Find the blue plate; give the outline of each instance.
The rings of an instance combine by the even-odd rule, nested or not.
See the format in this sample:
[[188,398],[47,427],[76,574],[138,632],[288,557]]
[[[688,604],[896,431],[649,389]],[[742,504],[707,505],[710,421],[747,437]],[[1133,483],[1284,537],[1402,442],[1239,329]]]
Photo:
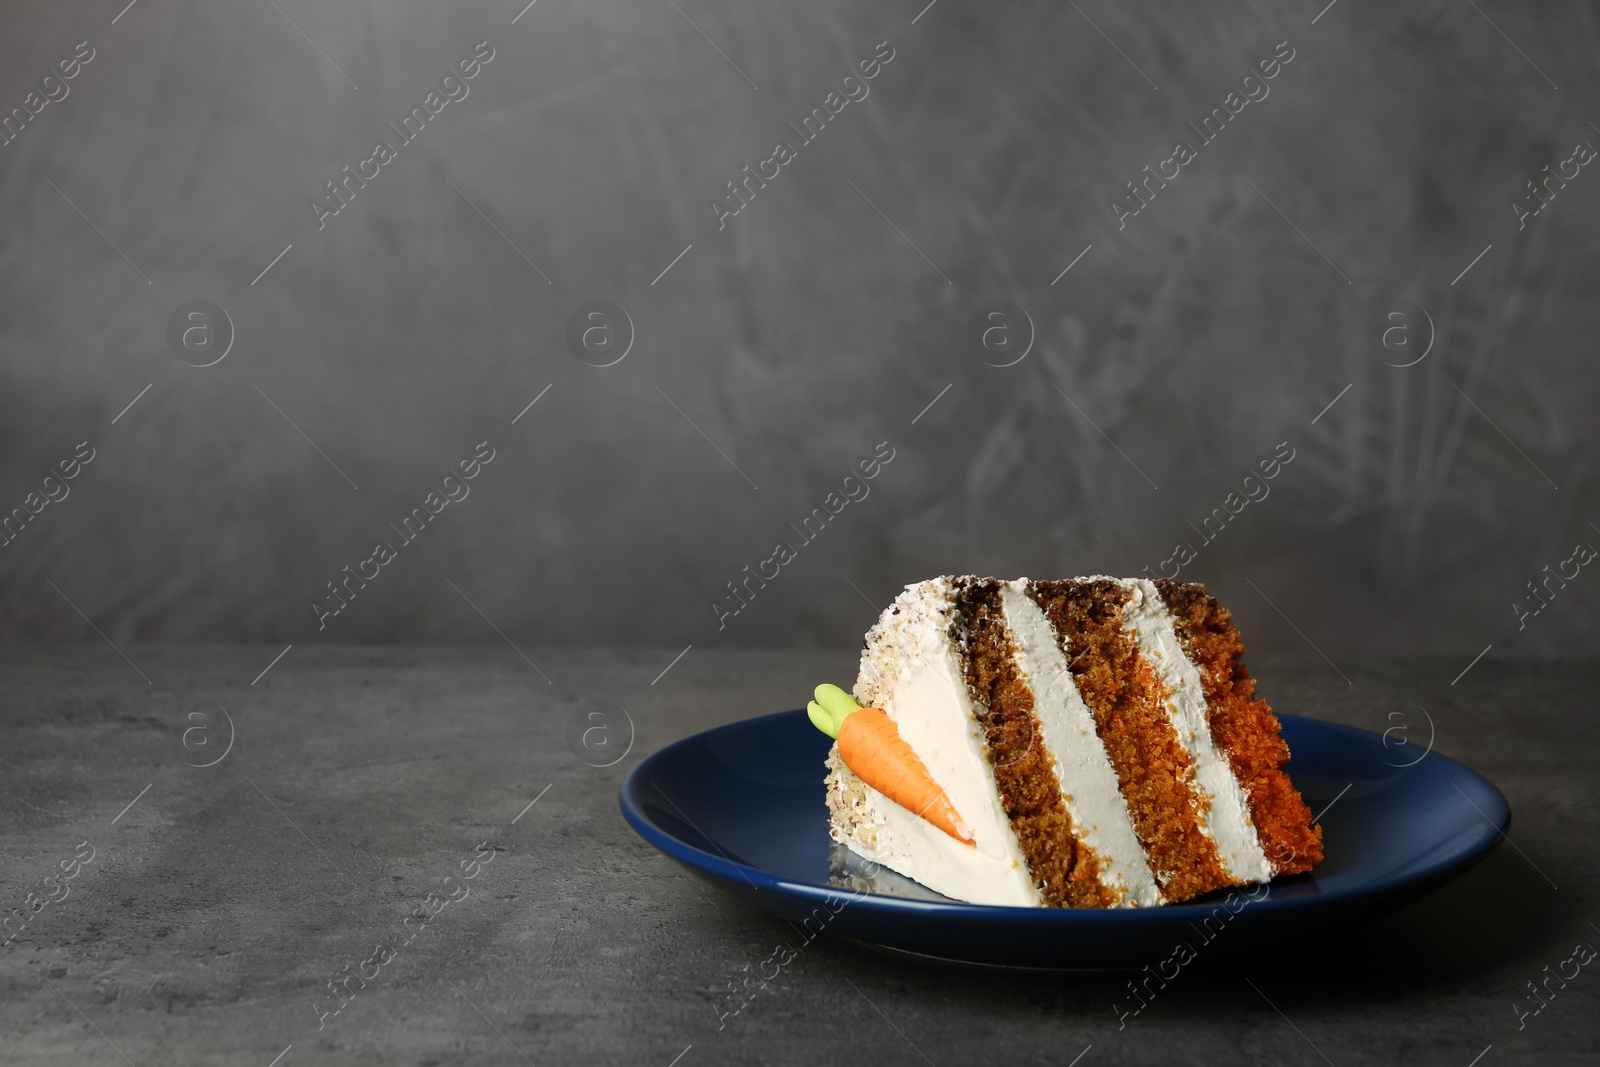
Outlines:
[[1282,878],[1253,891],[1256,901],[1222,892],[1181,905],[1147,909],[1066,909],[983,906],[952,901],[889,872],[874,873],[829,839],[823,781],[829,741],[797,710],[729,724],[676,742],[646,758],[626,777],[619,796],[623,815],[645,840],[725,892],[798,925],[809,938],[821,932],[896,950],[973,963],[1052,968],[1133,968],[1173,957],[1180,941],[1192,952],[1213,940],[1225,942],[1229,954],[1364,919],[1406,904],[1463,872],[1491,850],[1511,823],[1507,801],[1489,780],[1432,751],[1421,757],[1368,731],[1290,715],[1279,715],[1293,758],[1288,772],[1313,812],[1323,810],[1325,860],[1312,874]]

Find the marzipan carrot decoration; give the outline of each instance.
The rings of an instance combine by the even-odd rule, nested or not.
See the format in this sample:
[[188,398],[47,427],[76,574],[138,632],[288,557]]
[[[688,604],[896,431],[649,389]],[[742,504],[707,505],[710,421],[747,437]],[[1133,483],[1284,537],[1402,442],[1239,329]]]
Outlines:
[[900,737],[896,723],[878,708],[861,708],[850,695],[835,685],[823,684],[815,690],[816,700],[808,704],[808,715],[815,726],[837,740],[840,756],[846,766],[868,785],[956,839],[969,844],[973,841],[961,818],[911,747]]

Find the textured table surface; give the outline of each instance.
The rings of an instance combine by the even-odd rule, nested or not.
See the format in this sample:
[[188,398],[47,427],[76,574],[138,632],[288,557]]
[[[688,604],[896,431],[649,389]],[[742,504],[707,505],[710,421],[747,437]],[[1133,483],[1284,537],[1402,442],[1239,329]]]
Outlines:
[[[643,844],[623,822],[615,798],[622,776],[646,753],[698,729],[795,705],[815,681],[851,677],[852,651],[691,651],[663,675],[674,650],[429,649],[295,648],[251,685],[279,649],[123,647],[127,663],[104,644],[0,649],[6,684],[0,723],[0,851],[6,907],[30,918],[0,955],[0,1061],[33,1064],[398,1064],[1039,1063],[1549,1064],[1600,1061],[1600,977],[1585,965],[1534,1015],[1527,985],[1561,968],[1579,942],[1600,945],[1595,904],[1595,666],[1514,667],[1485,661],[1452,687],[1458,660],[1342,664],[1348,684],[1319,659],[1257,661],[1263,692],[1280,709],[1382,730],[1401,716],[1421,743],[1423,708],[1436,726],[1435,748],[1487,774],[1511,799],[1512,839],[1462,879],[1392,917],[1319,944],[1284,944],[1281,958],[1196,962],[1122,1030],[1112,1007],[1124,980],[1116,974],[1028,975],[918,964],[822,937],[719,1030],[727,989],[794,933],[781,922],[736,904]],[[568,739],[575,709],[592,698],[626,707],[635,735],[628,755],[607,769],[588,766]],[[410,941],[403,920],[443,884],[456,896]],[[336,1015],[329,979],[378,972]],[[64,860],[77,875],[45,886]],[[376,944],[401,946],[375,964]]]

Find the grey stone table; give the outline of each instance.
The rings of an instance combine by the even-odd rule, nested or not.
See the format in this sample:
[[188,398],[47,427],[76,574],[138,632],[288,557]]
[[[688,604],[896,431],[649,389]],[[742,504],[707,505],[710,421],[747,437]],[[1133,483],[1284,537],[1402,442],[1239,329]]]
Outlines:
[[[1422,742],[1421,707],[1436,726],[1436,748],[1488,774],[1513,804],[1512,839],[1462,879],[1390,918],[1316,943],[1284,944],[1278,957],[1195,962],[1122,1030],[1111,1007],[1125,979],[1113,973],[1034,975],[922,964],[823,937],[806,946],[776,981],[718,1028],[728,988],[794,933],[787,925],[735,903],[639,841],[621,818],[615,797],[622,777],[644,754],[694,730],[795,705],[815,681],[851,677],[852,651],[690,652],[663,674],[676,650],[367,649],[238,647],[123,647],[126,660],[104,644],[0,649],[0,859],[13,939],[0,953],[0,1061],[9,1064],[584,1064],[1079,1063],[1507,1064],[1600,1063],[1600,975],[1591,964],[1564,983],[1550,979],[1581,941],[1600,946],[1595,899],[1595,666],[1510,667],[1488,658],[1452,687],[1459,661],[1344,664],[1348,685],[1321,661],[1257,661],[1264,692],[1279,708],[1378,729],[1401,722]],[[627,756],[606,769],[585,764],[568,741],[573,711],[590,698],[625,707],[636,732]],[[420,929],[404,925],[418,906],[438,913]]]

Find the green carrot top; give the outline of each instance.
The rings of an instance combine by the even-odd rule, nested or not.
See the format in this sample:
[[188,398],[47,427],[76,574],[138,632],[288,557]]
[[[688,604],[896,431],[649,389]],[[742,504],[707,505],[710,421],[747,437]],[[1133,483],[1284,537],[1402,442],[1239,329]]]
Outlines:
[[811,722],[820,730],[830,737],[837,739],[839,731],[846,717],[862,708],[847,691],[833,684],[823,684],[816,687],[814,694],[816,699],[808,703],[807,710]]

